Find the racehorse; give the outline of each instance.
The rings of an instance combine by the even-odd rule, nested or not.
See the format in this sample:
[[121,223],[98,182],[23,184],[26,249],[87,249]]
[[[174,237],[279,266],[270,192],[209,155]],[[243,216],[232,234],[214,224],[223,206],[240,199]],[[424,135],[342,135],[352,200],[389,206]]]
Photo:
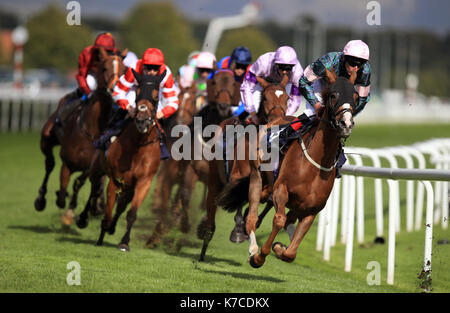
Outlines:
[[[198,227],[197,234],[198,238],[203,240],[203,245],[199,260],[203,262],[206,253],[207,247],[214,234],[215,228],[215,216],[217,209],[217,205],[229,206],[227,201],[220,202],[230,190],[234,190],[233,197],[235,192],[244,198],[248,197],[248,189],[233,189],[242,179],[250,175],[251,170],[250,163],[250,144],[248,137],[242,135],[234,144],[235,148],[243,139],[245,148],[245,156],[243,160],[237,159],[237,148],[234,149],[234,160],[211,160],[209,163],[209,172],[207,202],[207,214]],[[287,104],[289,97],[285,88],[289,78],[285,75],[281,83],[272,84],[259,77],[256,78],[260,84],[264,89],[262,93],[261,102],[258,112],[259,122],[264,123],[279,118],[285,115],[287,108]],[[226,209],[230,212],[236,211],[240,212],[245,201],[234,202]],[[241,235],[235,235],[243,238],[244,234],[243,225],[243,220],[241,221],[235,217],[236,224],[235,231]],[[239,123],[236,119],[228,119],[221,123],[222,133],[227,125]],[[231,169],[228,175],[225,172],[225,168]]]
[[[324,101],[324,108],[322,116],[315,127],[292,144],[288,149],[282,161],[277,179],[274,185],[273,196],[273,201],[276,211],[273,221],[271,233],[259,252],[255,234],[257,215],[257,207],[261,194],[261,176],[258,170],[258,162],[253,163],[251,170],[249,195],[250,205],[250,210],[246,223],[247,231],[250,235],[249,261],[252,267],[257,268],[263,265],[266,257],[270,252],[271,247],[277,257],[286,262],[291,262],[295,259],[299,245],[311,226],[315,217],[324,207],[331,192],[336,174],[336,167],[343,141],[349,137],[354,126],[353,111],[360,98],[354,88],[355,73],[349,79],[342,77],[337,78],[333,72],[326,71],[329,86],[322,94]],[[292,241],[288,247],[280,243],[272,244],[280,229],[295,221],[296,218],[299,222],[292,236]],[[289,223],[285,213],[286,207],[290,209]],[[282,119],[269,124],[271,126],[286,121]]]
[[[231,106],[237,106],[240,100],[240,83],[235,81],[233,72],[229,70],[220,70],[215,73],[213,78],[207,81],[207,96],[208,104],[195,114],[195,117],[200,117],[202,121],[202,130],[209,125],[216,125],[232,115]],[[179,218],[181,228],[188,232],[189,227],[187,214],[192,193],[196,181],[200,181],[204,183],[206,192],[209,170],[208,163],[205,159],[197,160],[194,157],[194,149],[191,149],[192,153],[190,160],[180,160],[177,165],[178,171],[182,176],[178,178],[179,186],[175,204],[173,211]],[[191,123],[190,127],[191,131],[191,146],[193,147],[197,144],[203,148],[206,144],[201,132],[195,132],[195,126]],[[158,242],[162,234],[167,231],[161,222],[147,241],[147,246],[151,247]],[[179,208],[177,204],[181,204],[181,211]],[[159,218],[164,222],[164,218]]]
[[55,146],[61,144],[60,156],[63,162],[60,177],[60,189],[57,193],[57,205],[60,209],[65,207],[66,190],[71,173],[82,170],[82,174],[73,182],[73,194],[69,205],[69,209],[62,217],[63,223],[68,225],[73,223],[73,211],[77,204],[77,196],[79,190],[86,180],[90,163],[95,150],[93,143],[105,128],[113,103],[111,95],[113,87],[125,69],[122,60],[127,52],[126,48],[120,56],[114,55],[110,56],[104,49],[100,47],[100,63],[96,74],[98,87],[89,99],[87,104],[80,105],[68,116],[61,132],[55,124],[55,119],[68,97],[66,96],[60,100],[57,111],[53,113],[44,126],[41,135],[40,147],[45,156],[46,171],[43,182],[39,190],[39,194],[35,201],[36,210],[41,211],[45,209],[48,178],[54,167],[55,163],[53,152]]
[[[189,195],[183,196],[182,192],[190,194],[198,178],[191,167],[182,164],[186,160],[174,160],[173,158],[166,160],[162,160],[157,177],[157,181],[153,199],[154,199],[152,210],[158,217],[158,221],[154,231],[149,240],[147,245],[151,246],[158,243],[161,235],[171,226],[168,220],[168,209],[171,192],[175,185],[183,186],[186,188],[178,188],[175,198],[173,202],[171,211],[175,221],[176,222],[171,224],[179,224],[181,231],[185,233],[189,231],[190,226],[188,220],[188,210],[187,212],[188,203],[179,203],[184,199],[190,199]],[[176,114],[171,117],[168,122],[163,127],[167,140],[169,151],[172,145],[180,137],[172,137],[171,132],[174,126],[179,125],[190,125],[193,120],[196,108],[195,106],[196,98],[196,85],[194,82],[193,86],[186,88],[180,87],[180,92],[178,96],[180,104]],[[188,179],[188,182],[183,182],[183,179]],[[186,169],[190,173],[185,173]]]
[[[133,121],[129,120],[120,136],[112,142],[106,153],[98,149],[90,167],[91,193],[85,209],[77,221],[77,225],[81,228],[87,227],[87,213],[95,198],[101,191],[99,180],[104,172],[109,176],[109,183],[107,189],[107,200],[104,217],[102,221],[100,236],[96,245],[102,245],[105,233],[113,234],[119,217],[125,210],[127,206],[131,201],[131,207],[127,214],[127,230],[119,245],[120,251],[129,251],[130,232],[137,216],[137,211],[144,200],[149,190],[154,176],[160,164],[160,126],[155,117],[160,83],[166,72],[158,76],[142,76],[134,72],[140,87],[140,92]],[[112,213],[117,200],[116,213],[113,218]]]

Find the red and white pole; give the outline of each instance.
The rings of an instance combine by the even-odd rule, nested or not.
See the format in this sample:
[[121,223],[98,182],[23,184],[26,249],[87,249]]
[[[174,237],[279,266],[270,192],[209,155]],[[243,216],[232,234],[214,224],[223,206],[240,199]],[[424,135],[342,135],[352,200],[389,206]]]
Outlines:
[[22,26],[18,26],[13,30],[12,35],[12,40],[15,46],[14,57],[14,68],[13,75],[14,87],[17,89],[23,89],[23,49],[24,45],[28,38],[28,32],[26,28]]
[[23,45],[17,45],[15,46],[14,57],[14,69],[13,74],[14,88],[18,89],[22,89],[23,87]]

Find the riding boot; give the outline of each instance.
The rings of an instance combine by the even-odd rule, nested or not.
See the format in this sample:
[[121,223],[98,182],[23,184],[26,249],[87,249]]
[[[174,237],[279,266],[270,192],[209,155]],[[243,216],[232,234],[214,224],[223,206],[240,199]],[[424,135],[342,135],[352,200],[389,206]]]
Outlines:
[[167,148],[165,141],[165,139],[161,139],[160,142],[160,159],[163,160],[170,159],[171,157],[171,156]]
[[344,149],[341,147],[339,147],[338,154],[338,162],[336,166],[336,178],[340,178],[342,176],[341,173],[341,168],[345,163],[347,159],[344,153]]
[[121,133],[125,127],[131,120],[132,119],[125,119],[117,122],[101,136],[98,140],[94,142],[94,146],[98,149],[104,150],[105,151],[108,149],[110,144],[114,141],[115,137],[118,137]]

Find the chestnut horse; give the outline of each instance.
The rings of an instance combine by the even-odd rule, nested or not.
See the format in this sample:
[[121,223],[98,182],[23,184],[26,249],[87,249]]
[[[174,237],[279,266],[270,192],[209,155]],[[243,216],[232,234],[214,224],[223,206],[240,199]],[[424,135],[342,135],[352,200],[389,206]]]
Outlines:
[[[250,143],[247,136],[241,136],[234,144],[235,147],[243,142],[245,149],[245,157],[242,161],[237,158],[238,149],[234,149],[234,160],[213,160],[209,161],[209,173],[207,203],[207,214],[198,227],[197,235],[199,239],[203,240],[203,244],[199,260],[204,261],[205,256],[208,245],[214,234],[215,228],[215,216],[217,209],[218,202],[222,197],[222,193],[227,194],[227,191],[233,190],[241,195],[247,196],[249,193],[242,189],[239,190],[233,189],[242,179],[250,175],[251,171],[250,164]],[[289,97],[285,89],[289,77],[285,75],[281,83],[277,84],[271,84],[257,76],[257,80],[264,89],[262,93],[261,104],[258,113],[259,119],[263,124],[286,115],[287,105]],[[245,202],[245,200],[226,208],[229,212],[240,211]],[[224,121],[220,125],[223,133],[225,126],[239,123],[235,117]],[[230,169],[227,182],[226,167]],[[241,225],[236,221],[239,228],[243,227],[243,220]],[[221,205],[227,206],[223,202]],[[242,229],[241,233],[244,233]]]
[[[246,228],[250,236],[250,257],[249,261],[252,267],[257,268],[263,265],[275,238],[280,229],[286,226],[297,218],[299,222],[292,236],[292,240],[288,248],[280,243],[273,244],[273,250],[277,257],[287,262],[291,262],[295,259],[299,245],[311,226],[315,217],[324,207],[331,192],[336,174],[336,166],[342,142],[350,136],[354,124],[353,117],[353,111],[358,101],[358,95],[353,87],[356,73],[349,79],[342,77],[337,78],[333,72],[326,71],[329,84],[328,90],[323,92],[324,108],[322,116],[315,127],[289,147],[282,161],[277,179],[274,185],[273,200],[276,211],[273,221],[271,234],[259,252],[255,234],[258,204],[261,197],[261,189],[262,181],[258,161],[252,163],[250,178],[249,198],[250,202],[250,210],[246,223]],[[287,218],[285,212],[287,206],[290,210],[290,222],[286,224]],[[286,122],[282,119],[269,124],[270,126]]]
[[35,201],[36,210],[41,211],[45,209],[48,178],[54,167],[55,163],[53,152],[53,146],[61,144],[60,156],[63,162],[60,175],[60,189],[57,193],[57,205],[60,209],[65,207],[66,190],[72,173],[78,171],[83,173],[73,182],[73,194],[69,205],[69,209],[62,217],[63,223],[69,225],[73,222],[73,211],[77,204],[77,197],[79,190],[86,180],[91,160],[95,150],[93,143],[105,129],[112,108],[113,102],[111,95],[113,87],[125,69],[122,60],[127,53],[127,49],[123,51],[121,56],[110,55],[102,48],[100,48],[100,62],[96,76],[98,87],[89,99],[88,103],[77,107],[67,118],[61,132],[55,124],[55,119],[69,95],[60,100],[57,111],[53,113],[44,126],[41,135],[41,150],[45,156],[46,171],[43,182],[39,190],[39,194]]
[[[99,181],[105,172],[109,178],[109,183],[107,189],[107,201],[103,220],[101,226],[101,232],[97,244],[102,246],[105,233],[113,234],[119,217],[125,210],[127,206],[131,201],[131,207],[127,214],[127,230],[119,245],[120,251],[129,251],[130,232],[137,216],[137,212],[149,190],[154,176],[160,164],[160,140],[159,125],[155,117],[160,83],[164,76],[165,72],[159,76],[135,76],[139,83],[140,87],[139,101],[137,102],[134,121],[127,123],[123,131],[117,139],[112,142],[106,153],[98,149],[90,167],[91,193],[85,209],[77,221],[77,225],[81,228],[87,227],[87,212],[94,201],[91,201],[102,192]],[[117,200],[116,214],[113,219],[112,213]],[[146,80],[141,83],[141,79]]]

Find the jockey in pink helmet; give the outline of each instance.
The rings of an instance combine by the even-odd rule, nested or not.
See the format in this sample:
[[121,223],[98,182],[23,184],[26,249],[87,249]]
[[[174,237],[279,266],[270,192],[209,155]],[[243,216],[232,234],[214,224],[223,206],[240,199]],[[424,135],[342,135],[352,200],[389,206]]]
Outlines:
[[[331,52],[321,57],[311,64],[307,66],[299,83],[301,93],[304,95],[307,101],[305,110],[292,124],[281,131],[279,137],[282,154],[286,150],[293,133],[298,130],[304,125],[309,124],[316,118],[316,114],[322,109],[322,105],[321,92],[328,84],[325,79],[326,75],[325,69],[335,72],[337,76],[350,77],[355,71],[357,74],[355,81],[355,89],[359,95],[359,100],[353,113],[354,116],[362,111],[370,98],[370,83],[371,69],[369,63],[369,48],[366,43],[360,40],[351,40],[345,46],[342,52]],[[339,156],[339,162],[337,168],[337,177],[340,177],[340,168],[344,163],[346,159],[342,149]]]
[[293,115],[298,109],[301,103],[301,96],[299,88],[299,80],[303,73],[303,69],[297,58],[295,50],[289,46],[282,46],[275,51],[266,53],[260,56],[250,68],[241,86],[241,98],[245,106],[245,110],[250,116],[251,122],[258,124],[257,114],[261,100],[262,88],[257,81],[255,77],[261,77],[267,80],[275,82],[280,82],[284,74],[287,74],[289,78],[288,84],[286,87],[288,93],[290,93],[290,98],[288,104],[287,115]]

